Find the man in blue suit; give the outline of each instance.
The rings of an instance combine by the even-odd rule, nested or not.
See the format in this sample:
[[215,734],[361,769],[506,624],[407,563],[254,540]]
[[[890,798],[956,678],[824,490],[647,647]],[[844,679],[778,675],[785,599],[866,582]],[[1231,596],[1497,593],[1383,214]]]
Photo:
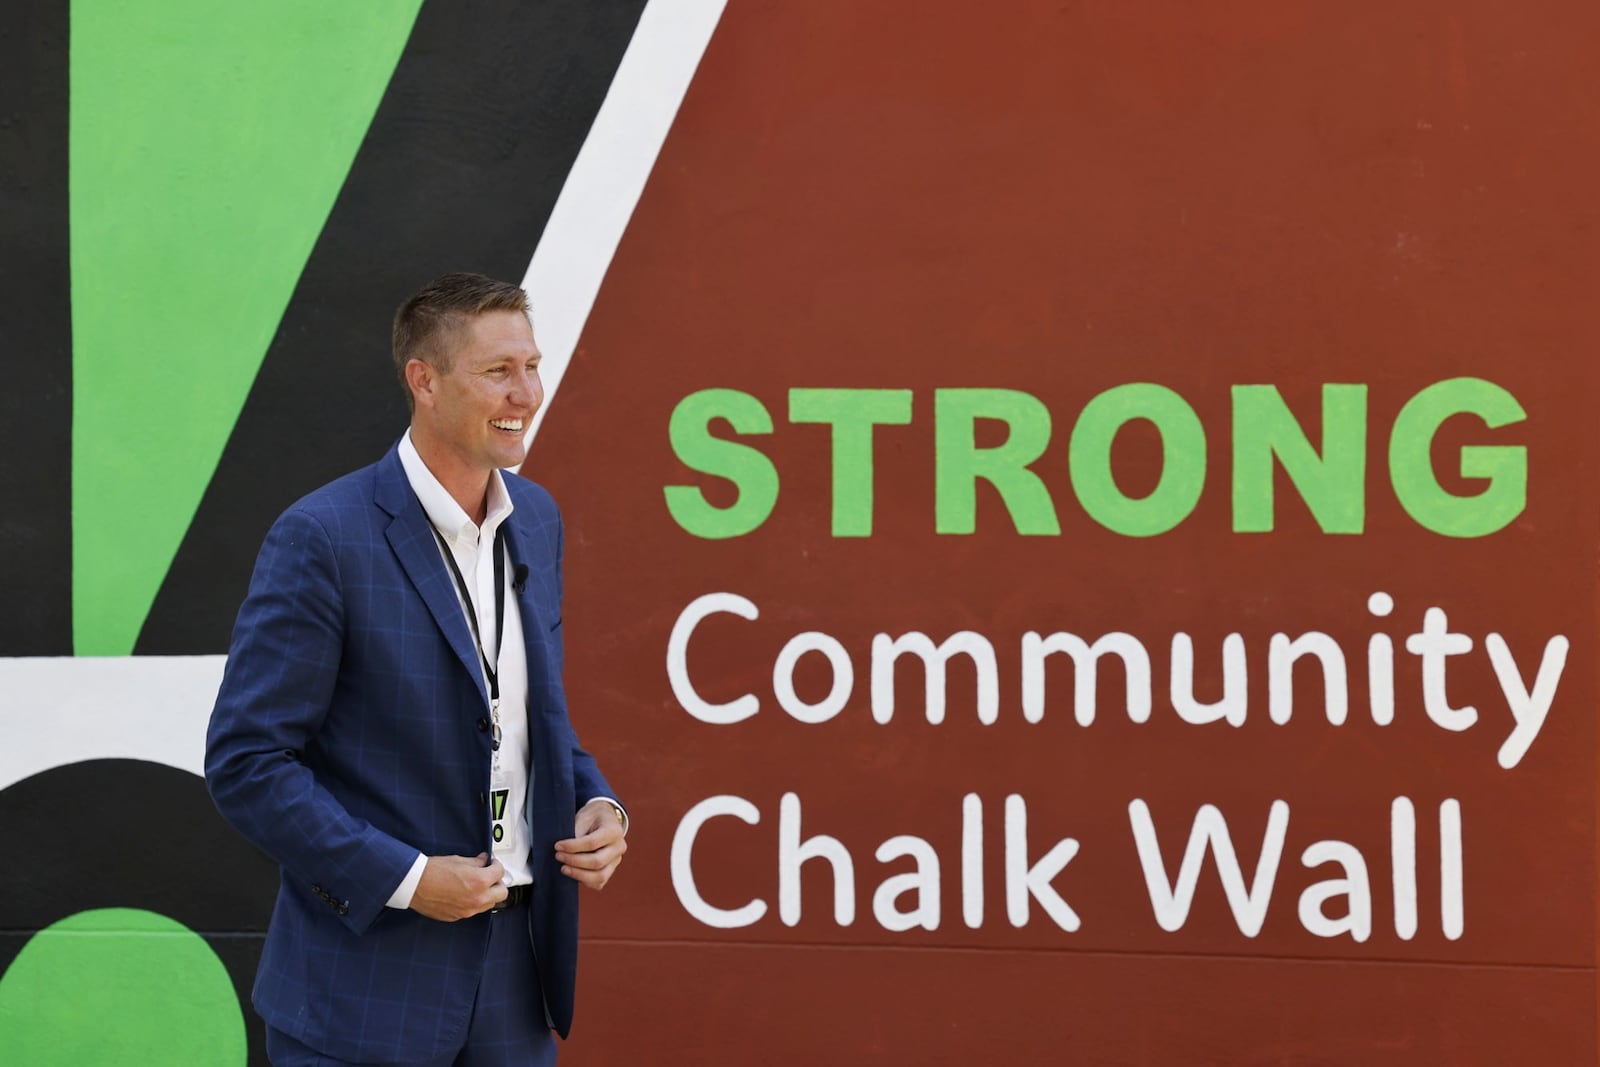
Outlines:
[[281,881],[252,1000],[268,1026],[268,1053],[275,1064],[397,1063],[475,1065],[555,1063],[554,1031],[566,1037],[572,1020],[580,885],[603,889],[625,852],[626,814],[569,723],[562,681],[562,525],[555,504],[543,488],[502,471],[522,463],[525,434],[543,397],[525,293],[518,287],[475,275],[446,275],[410,298],[395,317],[393,356],[414,412],[408,432],[384,458],[303,498],[280,517],[266,537],[236,628],[207,739],[206,782],[222,815],[281,865]]

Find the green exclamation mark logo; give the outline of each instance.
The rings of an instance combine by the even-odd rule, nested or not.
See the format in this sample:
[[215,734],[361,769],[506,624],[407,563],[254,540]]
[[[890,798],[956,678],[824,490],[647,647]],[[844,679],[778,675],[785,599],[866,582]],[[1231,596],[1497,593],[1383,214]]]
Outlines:
[[495,790],[492,794],[492,817],[494,821],[492,833],[493,841],[498,844],[503,840],[504,834],[503,821],[509,790]]

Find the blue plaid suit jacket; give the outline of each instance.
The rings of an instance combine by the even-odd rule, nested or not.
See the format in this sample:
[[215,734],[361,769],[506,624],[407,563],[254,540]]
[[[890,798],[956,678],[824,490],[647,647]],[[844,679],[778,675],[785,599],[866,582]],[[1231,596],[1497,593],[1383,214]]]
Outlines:
[[[474,641],[424,513],[393,448],[381,461],[321,488],[286,510],[266,537],[236,628],[207,739],[205,779],[223,817],[281,864],[281,880],[252,999],[266,1023],[327,1054],[359,1062],[399,1062],[436,1056],[462,1040],[480,977],[488,916],[447,924],[384,906],[417,854],[470,856],[490,851],[488,702]],[[562,683],[561,582],[562,524],[548,492],[518,476],[505,477],[514,508],[506,540],[512,563],[530,568],[524,591],[512,598],[521,615],[527,653],[532,766],[528,805],[535,887],[528,916],[550,1021],[566,1037],[572,1017],[578,930],[577,885],[559,873],[552,844],[571,835],[578,803],[614,793],[571,730]],[[529,1012],[544,1012],[530,991]]]

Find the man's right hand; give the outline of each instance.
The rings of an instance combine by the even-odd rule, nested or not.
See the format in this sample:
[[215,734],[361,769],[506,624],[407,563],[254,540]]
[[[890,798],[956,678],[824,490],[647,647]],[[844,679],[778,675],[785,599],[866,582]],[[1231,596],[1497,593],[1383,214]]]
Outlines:
[[436,856],[428,858],[410,905],[411,909],[433,920],[452,922],[485,912],[507,897],[509,891],[502,883],[504,868],[498,860],[489,860],[487,854],[481,853],[477,857],[451,856]]

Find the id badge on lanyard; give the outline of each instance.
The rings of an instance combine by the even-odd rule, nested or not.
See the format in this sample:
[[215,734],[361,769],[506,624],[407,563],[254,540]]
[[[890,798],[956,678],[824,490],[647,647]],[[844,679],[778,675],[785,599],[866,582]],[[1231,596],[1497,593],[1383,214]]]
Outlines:
[[503,763],[501,747],[497,745],[493,750],[491,763],[492,831],[492,840],[497,849],[504,840],[506,833],[507,806],[510,790],[510,780]]
[[505,527],[503,523],[496,531],[492,549],[493,553],[496,627],[496,643],[493,660],[483,645],[474,603],[468,586],[442,534],[434,527],[433,532],[465,604],[466,612],[488,685],[491,717],[491,788],[493,825],[492,836],[495,844],[499,845],[505,837],[505,820],[510,784],[502,756],[502,737],[498,665],[504,633],[505,599],[505,556],[504,543]]

